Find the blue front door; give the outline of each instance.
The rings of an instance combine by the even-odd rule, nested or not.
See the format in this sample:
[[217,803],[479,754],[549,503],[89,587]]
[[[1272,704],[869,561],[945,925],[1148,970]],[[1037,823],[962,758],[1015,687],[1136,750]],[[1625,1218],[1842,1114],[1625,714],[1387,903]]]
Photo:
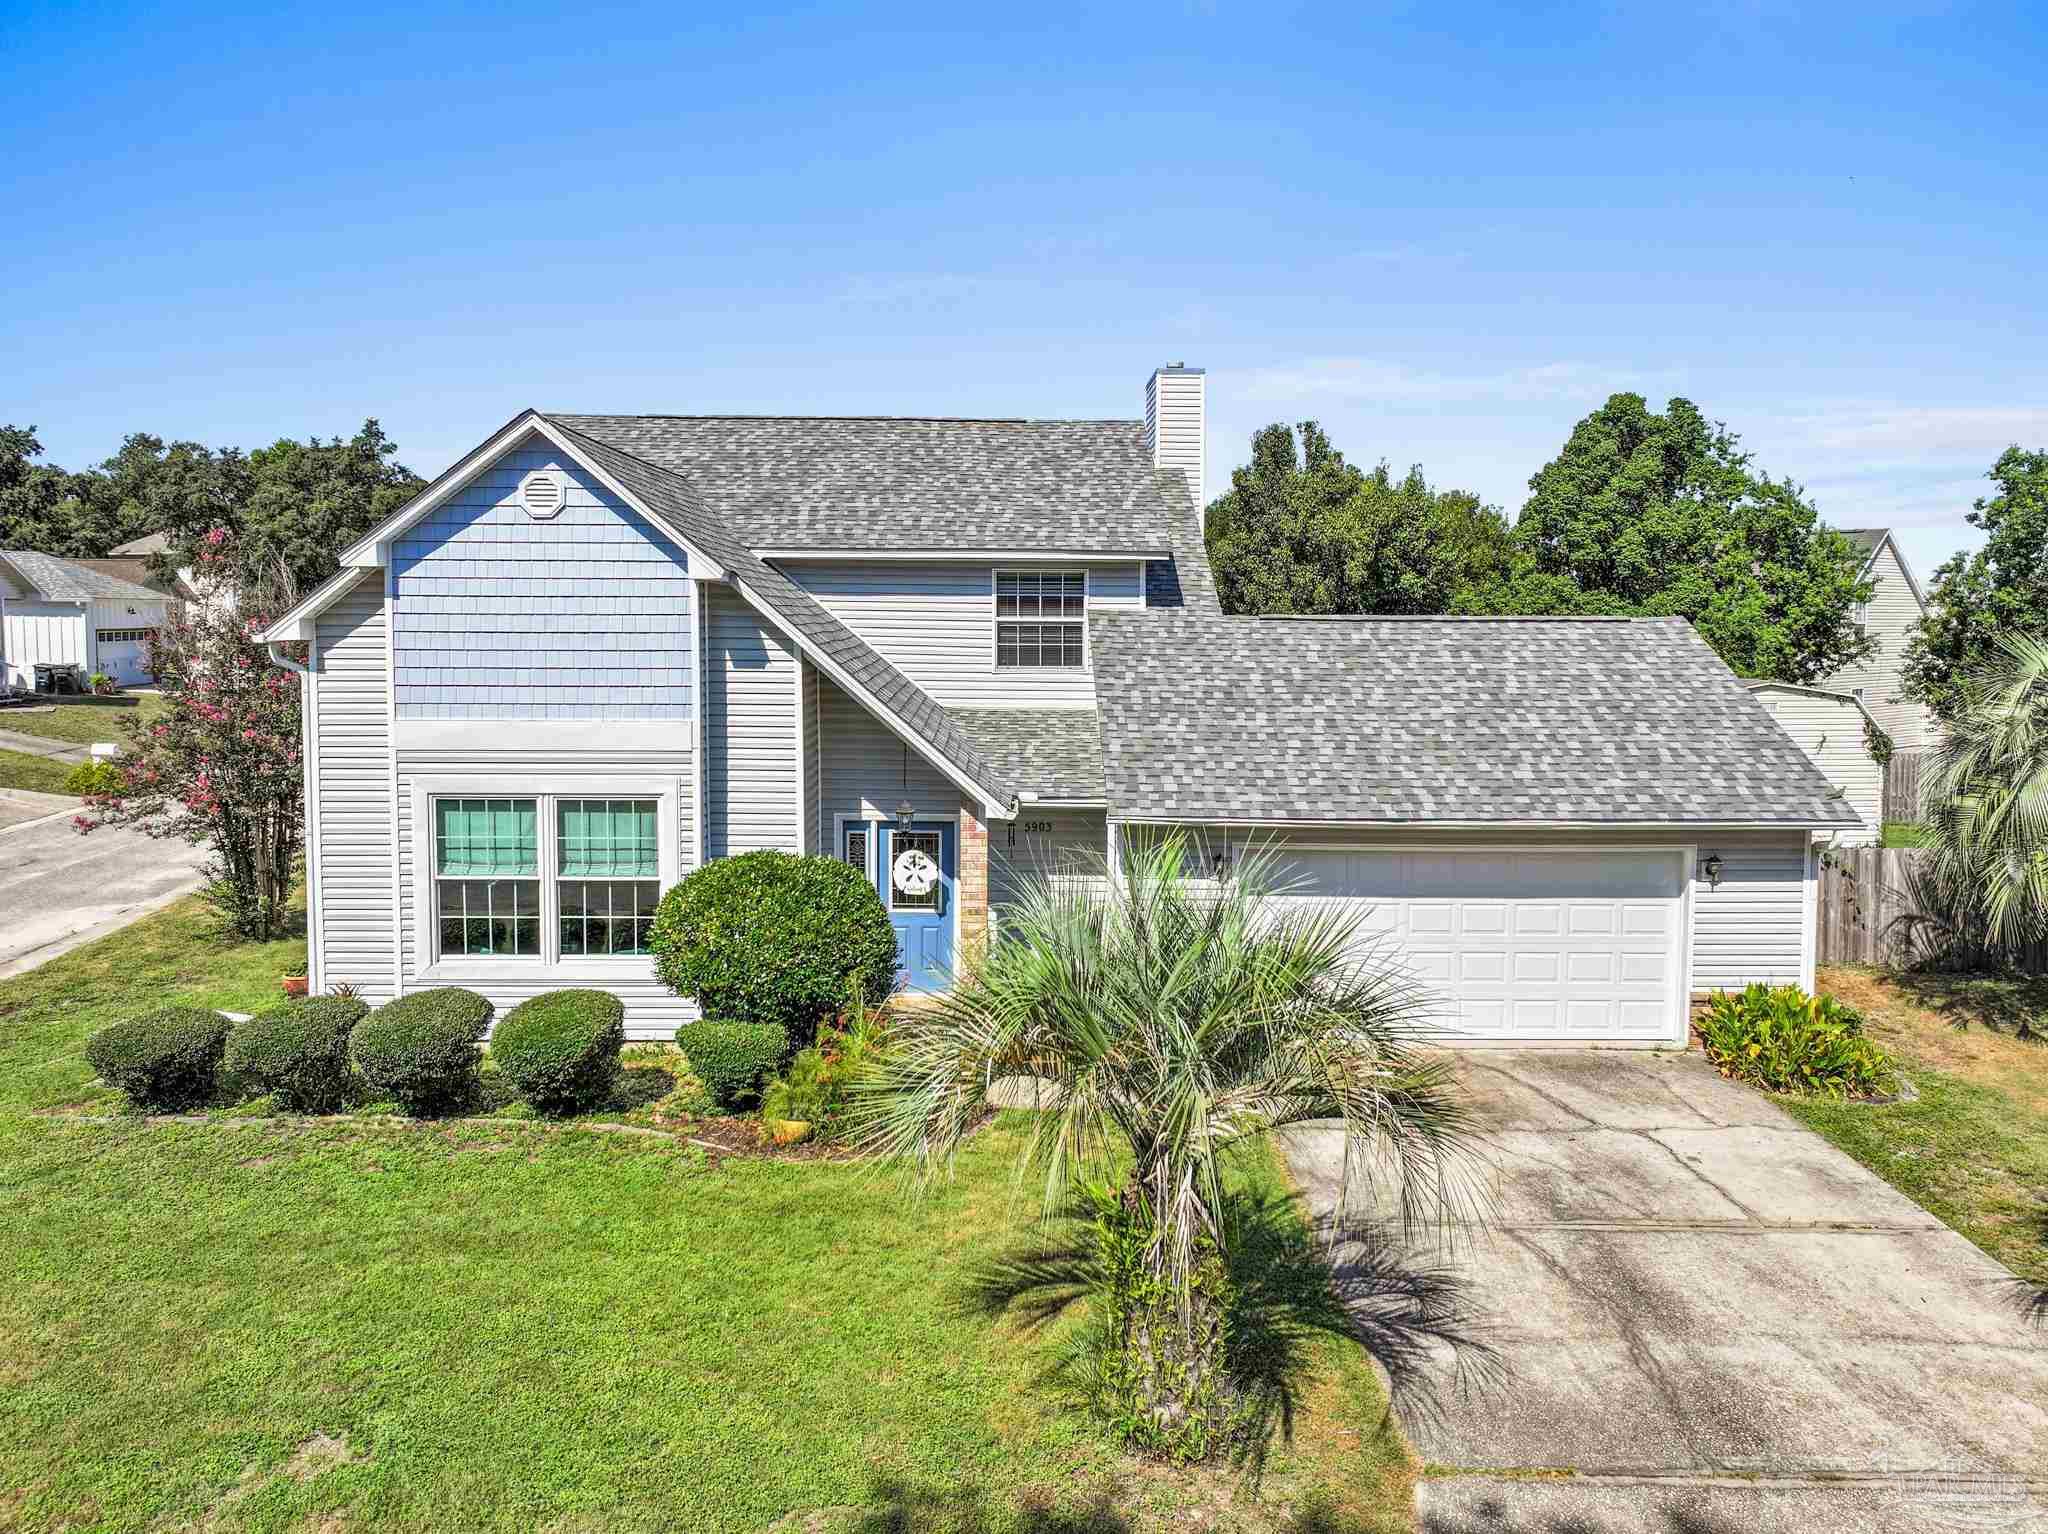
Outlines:
[[875,828],[877,835],[876,881],[897,936],[899,983],[914,991],[941,991],[950,985],[953,965],[956,880],[956,826],[946,822],[917,822],[907,832],[888,822]]

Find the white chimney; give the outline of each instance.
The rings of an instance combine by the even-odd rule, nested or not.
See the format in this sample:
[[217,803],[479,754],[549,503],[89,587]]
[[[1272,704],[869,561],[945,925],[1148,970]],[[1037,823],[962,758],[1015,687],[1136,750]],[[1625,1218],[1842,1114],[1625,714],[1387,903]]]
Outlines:
[[1176,363],[1155,370],[1146,384],[1145,414],[1147,435],[1155,468],[1182,470],[1186,476],[1197,515],[1205,510],[1206,420],[1205,393],[1205,370]]

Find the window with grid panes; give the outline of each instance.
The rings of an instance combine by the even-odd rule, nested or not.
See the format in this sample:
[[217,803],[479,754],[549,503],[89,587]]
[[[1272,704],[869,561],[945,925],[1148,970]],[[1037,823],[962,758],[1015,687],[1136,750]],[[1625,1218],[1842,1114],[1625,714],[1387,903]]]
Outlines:
[[1084,572],[998,572],[995,577],[997,667],[1011,668],[1082,667],[1085,663],[1086,577]]
[[541,927],[537,801],[532,799],[443,799],[435,800],[435,904],[441,956],[539,957]]
[[557,802],[557,912],[562,957],[645,954],[659,896],[658,800],[562,799]]

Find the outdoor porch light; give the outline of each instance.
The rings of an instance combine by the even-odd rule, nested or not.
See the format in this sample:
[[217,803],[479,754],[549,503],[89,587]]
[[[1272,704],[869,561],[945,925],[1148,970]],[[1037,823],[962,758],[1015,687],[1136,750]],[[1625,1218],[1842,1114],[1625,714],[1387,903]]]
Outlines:
[[899,829],[906,832],[912,829],[915,817],[915,805],[906,797],[898,805],[896,811],[896,820]]
[[1724,865],[1721,855],[1717,853],[1709,853],[1702,861],[1700,867],[1701,872],[1711,888],[1717,888],[1720,881]]

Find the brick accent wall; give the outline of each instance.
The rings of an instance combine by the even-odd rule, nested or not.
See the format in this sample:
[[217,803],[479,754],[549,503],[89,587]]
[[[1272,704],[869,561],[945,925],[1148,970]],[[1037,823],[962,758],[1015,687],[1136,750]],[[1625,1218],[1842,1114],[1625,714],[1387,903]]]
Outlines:
[[985,950],[989,933],[989,831],[972,806],[963,805],[959,814],[958,859],[958,936],[961,960],[965,961]]

